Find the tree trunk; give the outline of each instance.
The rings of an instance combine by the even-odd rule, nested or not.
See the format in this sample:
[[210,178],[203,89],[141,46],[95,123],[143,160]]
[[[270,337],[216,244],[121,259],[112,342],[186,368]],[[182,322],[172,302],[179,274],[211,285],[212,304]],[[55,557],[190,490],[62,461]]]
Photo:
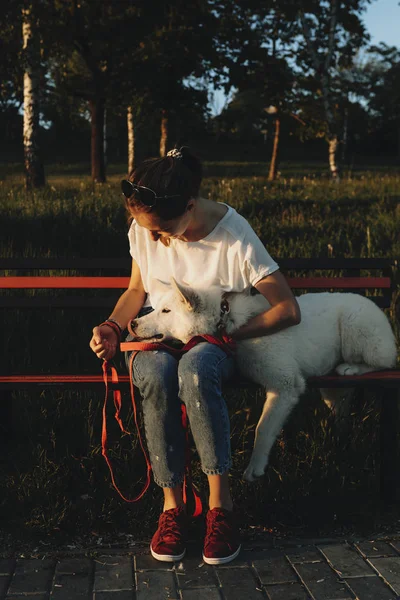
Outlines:
[[35,37],[33,30],[32,17],[31,9],[22,9],[22,20],[23,46],[25,62],[24,83],[24,101],[23,134],[25,174],[26,188],[28,189],[41,187],[45,185],[45,178],[43,165],[40,159],[38,148],[39,120],[39,105],[40,75],[39,71],[40,57],[38,41]]
[[331,0],[330,5],[330,20],[325,59],[321,61],[321,57],[313,41],[311,33],[303,9],[300,10],[300,18],[308,52],[315,70],[315,75],[320,83],[326,120],[328,126],[329,162],[330,170],[332,178],[339,180],[339,174],[336,161],[336,155],[338,140],[336,122],[333,107],[332,91],[330,70],[335,50],[338,11],[340,7],[340,0]]
[[329,163],[330,171],[332,179],[339,180],[339,172],[337,162],[337,157],[338,139],[336,135],[332,135],[328,140],[329,150]]
[[134,125],[133,111],[132,106],[128,106],[127,111],[127,118],[128,140],[128,176],[134,171],[135,167],[135,129]]
[[104,109],[104,113],[103,132],[103,146],[104,166],[105,170],[106,168],[108,163],[108,159],[107,152],[108,151],[107,146],[107,111],[108,110]]
[[162,110],[161,117],[161,126],[160,149],[160,156],[163,157],[166,155],[167,151],[168,129],[168,113],[166,110]]
[[272,181],[276,180],[279,162],[279,152],[280,130],[280,117],[276,115],[275,122],[275,131],[272,155],[270,165],[268,180]]
[[398,126],[398,148],[397,150],[399,160],[400,158],[400,123]]
[[104,149],[104,124],[105,102],[104,98],[98,97],[93,99],[89,100],[89,104],[91,116],[91,174],[93,182],[104,183],[106,180],[105,172]]
[[346,106],[344,113],[343,134],[342,139],[342,143],[341,160],[342,164],[345,164],[346,160],[347,143],[348,139],[348,119],[349,113],[348,106]]

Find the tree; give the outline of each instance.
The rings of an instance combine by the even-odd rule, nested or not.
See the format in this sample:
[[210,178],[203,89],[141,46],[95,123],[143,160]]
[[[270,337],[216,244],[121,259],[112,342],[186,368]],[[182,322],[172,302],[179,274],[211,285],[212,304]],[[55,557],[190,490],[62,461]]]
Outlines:
[[42,187],[45,183],[45,179],[43,166],[39,154],[39,146],[38,142],[39,126],[40,84],[41,75],[40,70],[40,43],[39,34],[37,26],[37,17],[34,12],[33,4],[27,4],[22,9],[23,55],[25,69],[24,74],[24,90],[23,94],[24,100],[23,139],[24,149],[24,157],[26,184],[27,189]]
[[125,111],[131,104],[130,99],[143,84],[146,57],[145,44],[146,38],[158,24],[154,12],[154,5],[143,0],[133,3],[128,0],[121,0],[117,3],[110,0],[105,0],[101,3],[96,0],[72,0],[68,3],[55,3],[51,14],[52,26],[47,33],[47,44],[52,50],[53,62],[52,77],[57,83],[57,91],[81,98],[87,102],[91,121],[91,169],[92,179],[97,182],[104,182],[106,178],[104,152],[104,122],[107,103],[114,108],[123,106]]
[[236,41],[241,40],[239,51],[230,52],[227,64],[229,75],[229,83],[236,88],[237,92],[228,112],[235,111],[238,117],[242,111],[243,122],[251,123],[253,129],[260,130],[273,122],[274,130],[274,140],[268,178],[270,180],[277,178],[281,119],[293,114],[293,95],[294,75],[288,61],[293,41],[293,26],[283,15],[277,2],[273,0],[261,3],[250,0],[238,0],[235,13],[236,27],[238,32],[235,36]]
[[336,180],[339,176],[337,153],[341,137],[337,108],[343,99],[340,88],[337,84],[339,80],[338,73],[340,69],[351,65],[355,55],[369,38],[360,17],[370,0],[353,0],[345,2],[341,0],[303,0],[299,2],[288,2],[285,9],[287,16],[297,22],[299,34],[299,45],[295,57],[296,64],[300,73],[301,85],[304,91],[303,104],[315,104],[315,113],[321,116],[324,124],[323,133],[328,143],[330,175]]
[[367,95],[368,106],[370,110],[374,128],[382,131],[387,143],[391,139],[393,145],[397,146],[397,155],[400,159],[400,52],[398,48],[381,43],[378,47],[372,46],[369,51],[373,57],[366,67],[368,71],[369,79],[369,84],[366,89]]
[[206,85],[204,80],[211,71],[219,68],[220,59],[217,47],[217,38],[219,22],[213,8],[213,0],[197,0],[189,4],[183,0],[164,5],[164,20],[146,41],[147,58],[146,67],[151,75],[148,79],[148,89],[152,104],[155,106],[160,118],[160,156],[164,156],[172,138],[170,127],[171,120],[180,121],[179,116],[192,104],[194,111],[206,112],[207,99],[205,91]]

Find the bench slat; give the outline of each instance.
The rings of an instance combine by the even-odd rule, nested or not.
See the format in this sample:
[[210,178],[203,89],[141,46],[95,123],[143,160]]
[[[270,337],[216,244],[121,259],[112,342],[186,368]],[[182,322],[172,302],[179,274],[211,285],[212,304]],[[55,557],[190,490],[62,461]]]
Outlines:
[[[103,378],[101,374],[94,374],[80,375],[68,374],[52,375],[41,374],[37,375],[22,375],[0,376],[0,389],[24,389],[35,385],[43,387],[62,386],[69,386],[74,387],[78,385],[89,388],[100,384],[104,386]],[[329,375],[320,377],[312,377],[307,380],[307,385],[314,388],[319,387],[330,387],[334,388],[347,387],[355,387],[375,385],[383,386],[388,385],[400,386],[400,370],[386,370],[367,373],[362,375],[348,376]],[[241,380],[235,381],[235,387],[261,387],[249,381]],[[123,374],[118,376],[121,384],[125,385],[129,383],[129,375]],[[117,387],[117,385],[110,382],[110,388]]]
[[[0,288],[5,289],[120,289],[126,289],[129,284],[129,278],[116,276],[112,277],[106,277],[64,276],[60,277],[54,276],[40,276],[36,277],[26,276],[8,276],[6,277],[0,277]],[[388,277],[296,277],[287,279],[289,286],[296,289],[390,289],[392,280]]]
[[36,277],[26,276],[0,277],[0,288],[9,289],[90,289],[126,289],[129,284],[129,277],[96,277],[74,276],[65,276],[60,277],[54,276],[40,276]]

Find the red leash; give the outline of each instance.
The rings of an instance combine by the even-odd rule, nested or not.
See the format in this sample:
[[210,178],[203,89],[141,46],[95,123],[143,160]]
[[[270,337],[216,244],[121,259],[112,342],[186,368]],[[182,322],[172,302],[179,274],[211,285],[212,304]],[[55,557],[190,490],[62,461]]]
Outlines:
[[[102,438],[102,454],[105,459],[110,472],[112,483],[121,498],[127,502],[134,503],[143,497],[150,484],[151,463],[145,449],[138,422],[133,380],[133,361],[138,351],[145,351],[164,350],[176,355],[178,359],[197,344],[205,341],[219,346],[228,354],[232,354],[235,346],[234,342],[231,338],[224,334],[221,339],[209,335],[195,336],[182,349],[176,349],[163,343],[129,342],[121,342],[120,347],[121,351],[132,351],[129,361],[129,371],[131,398],[135,423],[141,448],[146,461],[147,471],[146,481],[141,492],[134,499],[129,499],[124,496],[117,486],[107,449],[107,434],[106,411],[109,394],[109,374],[113,383],[118,383],[118,375],[116,369],[105,360],[102,365],[103,377],[106,388],[103,409]],[[194,518],[202,513],[201,500],[194,486],[191,482],[191,473],[189,439],[187,414],[185,406],[182,402],[182,425],[186,434],[186,463],[183,487],[183,501],[187,504],[187,489],[191,488],[194,498],[195,505],[193,513]],[[122,432],[129,434],[123,425],[120,413],[122,404],[121,390],[113,390],[113,397],[115,409],[115,418]]]

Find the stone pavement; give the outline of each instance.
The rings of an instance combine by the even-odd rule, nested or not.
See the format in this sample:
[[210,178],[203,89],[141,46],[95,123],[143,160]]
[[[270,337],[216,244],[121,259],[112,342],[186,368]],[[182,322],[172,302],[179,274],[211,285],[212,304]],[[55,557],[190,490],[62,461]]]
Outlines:
[[280,547],[247,543],[240,557],[225,567],[211,567],[200,561],[201,549],[198,544],[189,545],[187,555],[183,561],[174,564],[160,563],[152,559],[145,547],[129,550],[125,549],[99,550],[90,557],[83,555],[61,555],[57,558],[20,558],[0,559],[0,600],[194,600],[251,600],[255,599],[284,600],[381,600],[400,599],[400,540],[387,538],[374,541],[351,542],[337,541],[316,541],[307,544],[286,542]]

